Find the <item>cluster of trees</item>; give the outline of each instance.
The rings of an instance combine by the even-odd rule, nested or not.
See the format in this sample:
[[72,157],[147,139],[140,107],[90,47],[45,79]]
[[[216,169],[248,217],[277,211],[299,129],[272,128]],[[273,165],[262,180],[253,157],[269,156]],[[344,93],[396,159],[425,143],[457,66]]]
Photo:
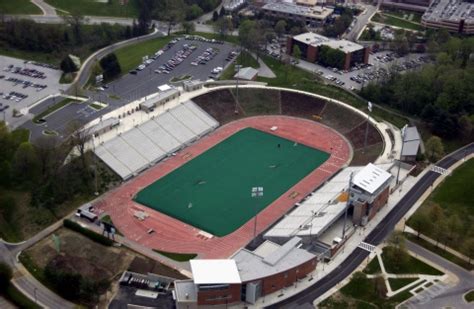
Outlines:
[[[89,155],[85,153],[85,145],[87,138],[84,133],[78,132],[79,124],[71,123],[69,132],[75,132],[67,142],[60,143],[55,136],[44,136],[36,140],[34,144],[27,141],[24,136],[17,131],[10,132],[2,121],[0,124],[0,174],[0,190],[17,190],[29,192],[31,196],[31,207],[44,207],[54,213],[55,209],[64,202],[69,201],[80,195],[91,195],[95,192],[94,171],[91,165],[92,161]],[[10,219],[14,211],[14,200],[6,194],[2,198],[0,206],[0,214],[5,222]],[[78,156],[65,165],[67,156],[72,149],[77,149]],[[101,171],[98,176],[100,186],[105,186],[106,178],[103,183],[101,179],[103,172]]]
[[325,36],[332,37],[337,37],[343,34],[351,24],[354,17],[354,12],[352,9],[348,8],[344,8],[340,7],[342,8],[338,8],[341,12],[340,16],[336,18],[333,22],[328,23],[323,26],[323,33]]
[[449,213],[444,210],[438,204],[434,203],[427,211],[419,210],[411,217],[408,223],[411,227],[417,231],[418,235],[423,234],[435,240],[437,246],[441,244],[447,245],[460,251],[469,256],[474,257],[474,229],[471,225],[469,220],[462,220],[456,213]]
[[322,65],[327,66],[338,68],[343,68],[345,60],[345,53],[339,50],[326,46],[321,46],[319,52],[318,63],[319,61]]
[[428,44],[435,63],[424,66],[421,70],[407,72],[401,75],[393,71],[390,79],[377,83],[372,83],[362,89],[361,95],[367,99],[378,103],[385,104],[411,115],[418,116],[428,123],[433,133],[444,138],[461,138],[467,140],[472,139],[472,126],[474,122],[474,59],[472,55],[474,51],[474,38],[467,38],[463,39],[452,37],[436,36]]
[[104,80],[111,80],[116,77],[120,75],[121,71],[121,67],[117,57],[115,53],[112,53],[107,55],[100,60],[100,65],[103,71],[103,74]]
[[65,16],[66,24],[39,24],[31,20],[18,19],[6,20],[0,21],[0,46],[6,49],[17,49],[30,52],[37,52],[57,55],[60,60],[69,54],[82,55],[90,54],[90,51],[98,49],[118,41],[130,38],[141,34],[138,29],[138,26],[133,27],[129,26],[125,27],[120,25],[103,24],[92,26],[84,26],[84,17],[77,15]]

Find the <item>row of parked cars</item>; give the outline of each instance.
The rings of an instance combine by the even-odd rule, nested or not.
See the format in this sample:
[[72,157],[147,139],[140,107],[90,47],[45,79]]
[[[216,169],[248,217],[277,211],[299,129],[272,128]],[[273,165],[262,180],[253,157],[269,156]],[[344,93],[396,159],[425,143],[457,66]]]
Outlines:
[[35,89],[38,91],[40,91],[46,88],[47,86],[48,85],[41,84],[37,84],[30,81],[24,80],[17,78],[13,77],[9,77],[5,78],[6,77],[4,75],[0,75],[0,79],[4,79],[4,77],[6,82],[7,81],[11,82],[15,85],[13,86],[21,85],[25,89],[29,87],[37,88]]
[[161,65],[156,71],[155,69],[155,73],[161,73],[168,74],[172,71],[173,71],[175,67],[179,65],[197,49],[196,45],[184,44],[182,48],[175,53],[174,56],[163,65]]
[[46,77],[45,73],[37,70],[35,69],[16,67],[12,64],[9,64],[4,70],[5,72],[9,72],[15,74],[17,74],[27,76],[34,78],[45,79]]
[[218,54],[218,50],[213,48],[209,47],[190,64],[196,66],[200,64],[202,65],[205,65],[211,60]]
[[6,110],[11,106],[8,105],[3,105],[1,102],[0,104],[0,112],[4,112]]
[[0,92],[0,97],[1,95],[3,99],[12,101],[19,102],[28,97],[28,95],[20,93],[13,91],[11,91],[7,94],[5,94]]
[[187,40],[197,41],[209,43],[217,44],[221,45],[225,43],[224,42],[219,40],[211,39],[204,38],[199,36],[194,36],[186,35],[184,38]]

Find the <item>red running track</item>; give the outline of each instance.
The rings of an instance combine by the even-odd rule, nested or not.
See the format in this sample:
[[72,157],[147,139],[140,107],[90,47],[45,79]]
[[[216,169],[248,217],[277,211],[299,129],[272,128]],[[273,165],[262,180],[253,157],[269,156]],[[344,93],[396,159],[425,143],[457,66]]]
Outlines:
[[[135,241],[147,247],[164,251],[184,253],[197,253],[200,258],[227,258],[251,241],[253,237],[253,220],[249,221],[232,233],[223,237],[206,237],[196,228],[152,209],[134,202],[131,198],[139,191],[243,128],[252,127],[330,153],[329,159],[259,213],[257,227],[257,233],[262,232],[286,213],[289,209],[326,180],[338,171],[350,160],[351,150],[347,141],[338,133],[332,129],[313,121],[297,118],[282,116],[260,116],[241,119],[224,125],[192,145],[182,150],[175,156],[165,160],[105,195],[97,204],[99,211],[108,213],[116,226],[128,239]],[[141,222],[134,216],[134,212],[138,210],[146,212],[150,216]],[[279,127],[275,132],[269,129],[274,126]],[[151,235],[146,232],[151,229],[155,230]]]

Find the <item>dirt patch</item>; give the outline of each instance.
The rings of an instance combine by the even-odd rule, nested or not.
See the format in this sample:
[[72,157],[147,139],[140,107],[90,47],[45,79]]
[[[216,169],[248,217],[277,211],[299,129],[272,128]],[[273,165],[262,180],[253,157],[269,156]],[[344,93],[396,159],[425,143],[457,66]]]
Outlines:
[[[281,113],[280,108],[280,91],[274,90],[263,89],[259,89],[239,88],[238,93],[238,98],[240,106],[242,107],[246,116],[265,115],[273,115]],[[237,96],[237,91],[232,88],[232,92],[236,98]]]
[[[354,149],[358,149],[364,147],[365,135],[367,127],[367,121],[365,121],[344,135],[349,139],[352,144]],[[367,139],[367,146],[377,144],[382,142],[382,139],[378,131],[374,126],[369,124],[368,128]]]
[[358,149],[354,151],[354,155],[350,165],[353,166],[364,166],[368,164],[369,163],[374,162],[381,153],[383,149],[383,143],[379,143],[367,147],[365,153],[363,148]]
[[221,124],[224,124],[231,121],[239,119],[243,113],[242,109],[238,107],[239,114],[235,114],[236,103],[234,97],[228,88],[224,90],[219,90],[207,93],[193,99],[193,103],[194,102],[213,117]]
[[298,93],[291,92],[287,91],[281,91],[281,104],[282,114],[293,116],[302,117],[311,117],[314,115],[320,115],[326,104],[326,101],[313,97]]
[[328,102],[322,113],[322,117],[321,122],[326,125],[330,127],[343,134],[344,134],[350,131],[355,127],[362,123],[365,119],[360,115],[347,109],[347,108],[338,104]]
[[133,259],[128,269],[130,271],[143,274],[150,273],[158,274],[164,276],[172,278],[181,279],[188,279],[179,272],[153,260],[148,259],[138,256]]
[[49,260],[48,266],[52,267],[57,270],[69,273],[79,273],[84,277],[91,280],[98,282],[102,280],[107,280],[111,278],[113,274],[107,269],[102,268],[84,258],[76,256],[72,256],[68,254],[56,255],[50,262]]

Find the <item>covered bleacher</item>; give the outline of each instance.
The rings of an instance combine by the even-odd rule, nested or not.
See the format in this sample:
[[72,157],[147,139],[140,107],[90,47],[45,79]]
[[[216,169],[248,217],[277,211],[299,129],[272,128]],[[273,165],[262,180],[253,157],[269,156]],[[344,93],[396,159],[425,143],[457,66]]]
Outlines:
[[219,125],[217,121],[210,116],[199,107],[191,101],[187,101],[170,110],[163,113],[106,142],[102,143],[95,148],[95,154],[102,160],[123,179],[128,179],[181,148],[213,130]]

